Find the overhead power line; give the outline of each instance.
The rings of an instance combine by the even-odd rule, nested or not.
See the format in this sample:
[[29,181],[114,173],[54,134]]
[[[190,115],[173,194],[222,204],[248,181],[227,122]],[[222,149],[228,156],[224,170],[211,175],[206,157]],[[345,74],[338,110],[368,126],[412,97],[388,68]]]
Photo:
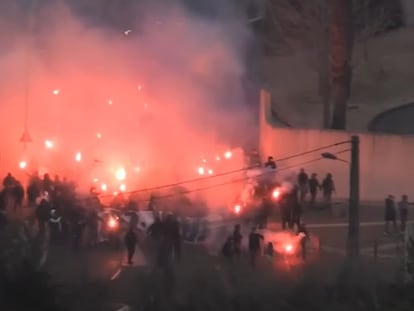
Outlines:
[[[167,188],[172,188],[186,184],[198,182],[229,175],[261,167],[259,166],[252,166],[243,168],[229,171],[208,176],[196,178],[174,183],[158,186],[149,187],[141,189],[131,191],[123,193],[127,194],[134,194],[142,192],[147,192],[159,190]],[[280,158],[275,160],[276,163],[281,161],[285,161],[291,159],[299,157],[313,153],[330,148],[344,144],[350,143],[349,139],[348,141],[343,141],[336,143],[328,145],[323,146],[303,152],[297,153],[286,157]],[[103,195],[100,197],[108,197],[113,195]]]
[[[193,189],[186,190],[175,193],[157,196],[156,199],[162,199],[176,196],[183,195],[195,192],[199,192],[216,188],[236,183],[243,182],[252,178],[248,177],[244,177],[239,179],[202,187]],[[289,166],[283,167],[278,169],[277,172],[291,169],[303,166],[312,163],[325,159],[323,157],[319,157],[306,161],[302,162]],[[147,191],[146,189],[141,189],[136,191],[124,192],[127,194],[132,194],[140,192]],[[350,151],[350,149],[347,149],[333,153],[335,155],[341,154]],[[258,175],[255,177],[261,177],[269,174],[269,172],[265,172]],[[134,202],[139,203],[147,202],[150,200],[147,199],[143,200],[139,200]],[[102,197],[113,196],[111,195],[100,196]],[[163,185],[159,187],[164,187]]]

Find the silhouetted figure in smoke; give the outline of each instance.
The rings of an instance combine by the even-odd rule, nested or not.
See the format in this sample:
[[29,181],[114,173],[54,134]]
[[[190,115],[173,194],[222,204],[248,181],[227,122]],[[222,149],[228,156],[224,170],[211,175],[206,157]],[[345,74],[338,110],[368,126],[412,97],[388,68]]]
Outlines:
[[4,188],[3,190],[5,197],[4,196],[5,199],[6,209],[12,206],[14,207],[14,198],[13,189],[16,183],[16,179],[10,174],[12,173],[8,173],[6,177],[4,178],[3,183]]
[[12,175],[11,173],[8,173],[6,177],[4,178],[3,183],[4,188],[9,189],[13,187],[16,182],[16,180]]
[[274,257],[275,251],[274,252],[274,247],[272,242],[268,242],[268,243],[264,252],[266,256],[273,257]]
[[35,207],[36,203],[36,199],[40,196],[41,192],[41,187],[40,189],[39,183],[32,179],[31,179],[27,188],[26,193],[27,191],[28,205],[30,207]]
[[267,160],[264,164],[264,167],[267,168],[275,169],[277,168],[276,163],[274,160],[275,159],[271,156],[269,156]]
[[307,241],[309,240],[309,233],[305,224],[306,223],[300,223],[299,227],[298,225],[298,230],[297,234],[300,236],[300,240],[301,250],[302,259],[305,260],[307,255],[306,249],[307,245]]
[[397,230],[396,217],[396,208],[395,204],[394,197],[393,195],[389,195],[385,200],[385,234],[389,234],[389,223],[391,222],[395,231]]
[[175,258],[179,260],[181,259],[181,238],[180,227],[179,223],[177,219],[174,215],[170,214],[168,214],[163,224],[164,229],[163,230],[164,237],[171,240],[170,242],[172,245]]
[[273,207],[273,203],[271,199],[266,196],[267,197],[263,198],[262,203],[258,212],[258,219],[257,224],[259,227],[260,228],[266,228],[267,226],[268,219],[270,216],[272,212]]
[[61,216],[56,209],[52,209],[50,212],[49,225],[50,239],[51,243],[57,244],[61,242],[62,234],[62,218]]
[[305,202],[306,196],[308,192],[308,187],[309,179],[308,175],[303,168],[299,171],[298,177],[299,193],[301,202]]
[[318,191],[319,190],[321,186],[318,179],[317,178],[317,174],[315,173],[314,172],[311,176],[310,180],[309,178],[309,183],[310,199],[310,203],[311,207],[315,207],[316,199]]
[[4,190],[0,192],[0,229],[4,228],[7,223],[8,223],[7,214],[6,202]]
[[251,232],[249,236],[249,244],[250,262],[253,267],[257,266],[256,265],[257,260],[260,255],[261,249],[261,243],[264,239],[264,236],[256,231],[256,227],[252,228]]
[[50,204],[46,199],[42,199],[36,210],[36,217],[38,222],[39,230],[42,234],[45,230],[45,225],[48,223],[51,209],[51,205]]
[[222,254],[224,258],[230,262],[232,262],[234,253],[234,246],[233,239],[231,236],[227,238],[222,248]]
[[125,237],[125,240],[124,240],[127,250],[128,265],[129,264],[133,264],[133,262],[132,260],[136,250],[137,238],[133,228],[131,226],[128,231]]
[[71,225],[72,229],[72,234],[73,250],[76,252],[80,250],[83,235],[85,226],[85,211],[82,206],[76,206],[72,215],[72,221]]
[[333,182],[332,174],[328,173],[322,183],[321,186],[323,193],[324,200],[324,204],[326,208],[331,208],[332,198],[332,194],[335,193],[335,189],[334,180]]
[[53,183],[49,175],[50,174],[45,174],[42,183],[42,190],[48,192],[50,196],[51,195],[54,189],[53,188]]
[[291,213],[289,199],[289,194],[287,193],[283,193],[285,194],[282,194],[280,199],[279,202],[280,211],[281,219],[282,230],[286,230],[289,226],[292,220],[291,217]]
[[232,238],[234,245],[234,254],[237,259],[240,259],[241,254],[242,242],[243,237],[240,231],[241,231],[241,227],[240,224],[236,224],[233,231]]
[[14,210],[20,209],[23,205],[24,195],[24,189],[20,182],[18,181],[16,181],[16,182],[12,189],[12,193],[14,200]]
[[408,206],[409,204],[407,195],[403,195],[400,202],[398,203],[399,207],[400,222],[400,226],[401,232],[404,232],[406,228],[406,225],[408,217]]
[[289,207],[291,214],[291,218],[290,216],[291,221],[289,227],[290,229],[294,229],[295,224],[299,229],[302,212],[302,207],[300,201],[299,203],[298,194],[299,191],[297,186],[294,186],[294,187],[288,195],[289,197]]

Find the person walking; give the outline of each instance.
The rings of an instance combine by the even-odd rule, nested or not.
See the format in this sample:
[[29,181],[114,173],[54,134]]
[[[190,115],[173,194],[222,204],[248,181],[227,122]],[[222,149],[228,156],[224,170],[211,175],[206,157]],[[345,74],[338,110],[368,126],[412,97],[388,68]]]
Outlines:
[[133,262],[132,260],[136,250],[137,238],[137,237],[132,226],[131,226],[128,231],[125,237],[125,243],[127,250],[127,254],[128,264],[132,266]]
[[408,215],[408,206],[409,204],[407,195],[402,195],[401,201],[398,204],[399,208],[400,224],[400,228],[401,232],[404,232],[406,228],[406,226]]

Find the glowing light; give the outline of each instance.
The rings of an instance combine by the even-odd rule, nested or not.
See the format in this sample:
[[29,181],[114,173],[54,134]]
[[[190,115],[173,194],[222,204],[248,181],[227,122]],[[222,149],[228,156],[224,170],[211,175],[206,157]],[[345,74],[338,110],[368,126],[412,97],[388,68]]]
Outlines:
[[135,168],[134,166],[134,170],[136,173],[140,173],[141,171],[141,167],[137,166]]
[[102,138],[102,135],[99,131],[96,135],[97,138],[100,139]]
[[107,192],[107,186],[104,182],[102,185],[101,183],[101,190],[105,192],[106,190]]
[[235,204],[234,209],[235,214],[239,214],[241,211],[241,206],[240,205],[236,205]]
[[293,252],[293,248],[292,244],[289,244],[285,245],[285,252],[287,253],[291,253]]
[[121,192],[125,192],[126,190],[126,185],[125,184],[121,184],[119,188]]
[[272,197],[275,199],[279,199],[281,194],[281,190],[278,188],[274,189],[274,190],[272,194]]
[[45,146],[47,149],[51,149],[55,146],[54,145],[53,141],[49,140],[46,140],[45,142]]
[[82,156],[81,152],[77,152],[75,156],[75,160],[78,162],[80,162],[82,160]]
[[208,161],[206,159],[202,159],[202,162],[205,163]]
[[213,174],[213,170],[211,169],[209,169],[208,172],[209,175],[212,175]]
[[142,85],[138,85],[137,89],[139,90],[137,91],[141,91],[143,87]]
[[116,179],[120,181],[124,180],[126,177],[126,172],[124,168],[120,168],[116,171],[115,175]]
[[113,193],[113,196],[117,196],[118,194],[117,190],[116,192],[115,190]]
[[227,159],[230,159],[232,156],[232,152],[231,151],[227,151],[224,153],[224,157]]
[[125,31],[124,32],[124,33],[126,36],[130,34],[132,31],[133,30],[129,30],[129,29]]
[[27,162],[25,161],[21,161],[19,164],[20,169],[25,169],[27,166]]
[[115,218],[111,217],[110,217],[107,222],[107,226],[111,229],[116,229],[118,226],[118,222]]
[[205,173],[205,171],[203,167],[199,167],[198,170],[199,175],[204,175]]
[[216,156],[216,161],[220,161],[221,160],[220,156]]
[[53,95],[59,95],[60,91],[59,89],[56,89],[52,91]]
[[98,178],[94,178],[93,181],[95,183],[96,183],[100,180]]
[[108,100],[108,104],[111,105],[113,104],[113,101],[112,100]]

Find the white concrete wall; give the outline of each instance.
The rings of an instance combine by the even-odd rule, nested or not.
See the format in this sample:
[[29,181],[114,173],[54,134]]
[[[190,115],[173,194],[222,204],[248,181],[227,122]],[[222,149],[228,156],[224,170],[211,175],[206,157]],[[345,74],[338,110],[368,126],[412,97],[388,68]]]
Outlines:
[[[389,194],[393,194],[399,197],[402,194],[406,194],[414,200],[414,137],[386,135],[358,134],[360,138],[360,190],[361,200],[382,200]],[[261,120],[261,133],[260,138],[261,152],[263,157],[270,155],[277,159],[350,139],[352,133],[311,129],[299,129],[277,128],[270,125],[266,107],[266,95],[262,99]],[[291,170],[298,171],[302,166],[309,173],[316,172],[321,179],[327,173],[333,174],[337,189],[337,196],[341,198],[347,198],[349,191],[349,164],[343,162],[326,159],[302,165],[302,163],[319,158],[321,151],[284,161],[277,162],[280,168],[292,166],[297,166]],[[349,143],[338,146],[332,147],[325,150],[333,153],[351,148]],[[338,156],[346,160],[350,159],[350,153],[346,152]]]

